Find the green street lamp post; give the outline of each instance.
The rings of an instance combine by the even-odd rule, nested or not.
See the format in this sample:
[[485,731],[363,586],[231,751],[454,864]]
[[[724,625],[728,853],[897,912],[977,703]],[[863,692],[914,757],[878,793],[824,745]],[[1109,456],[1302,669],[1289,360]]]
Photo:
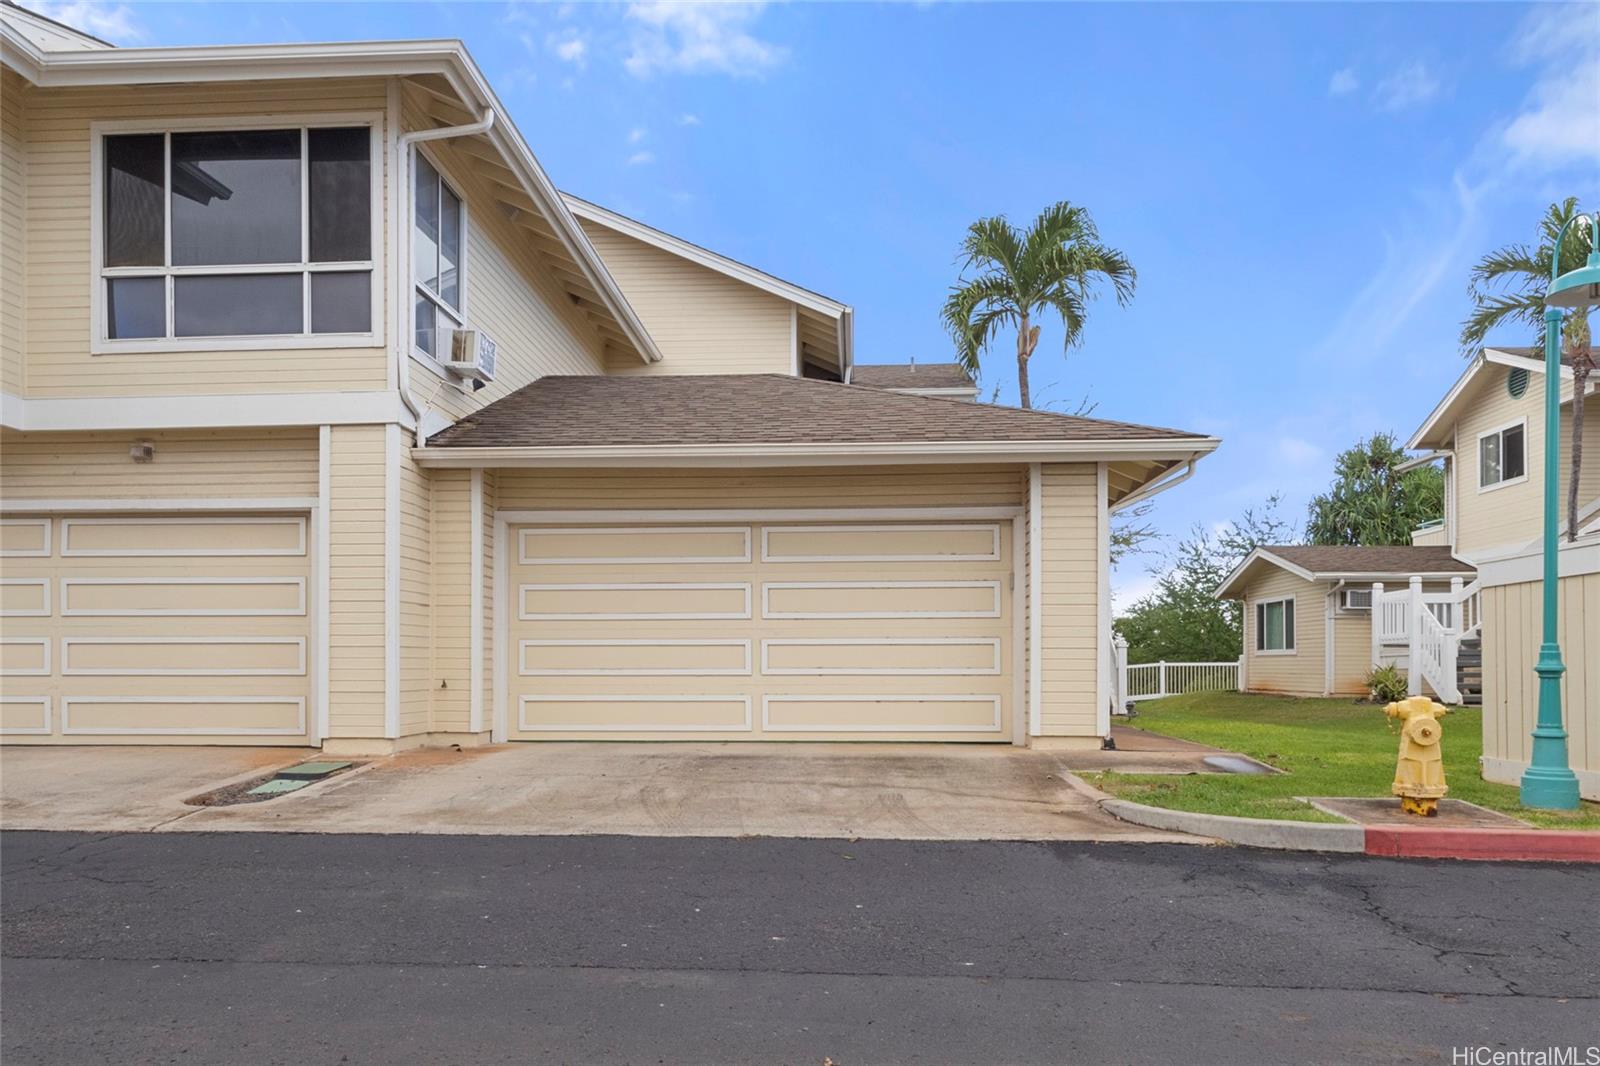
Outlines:
[[[1580,801],[1578,781],[1568,762],[1567,734],[1564,729],[1561,702],[1561,678],[1565,670],[1558,640],[1558,509],[1560,422],[1560,333],[1564,308],[1581,308],[1600,305],[1600,212],[1593,217],[1577,214],[1561,230],[1555,242],[1550,285],[1545,302],[1545,373],[1546,389],[1543,563],[1543,637],[1535,670],[1539,679],[1537,723],[1533,730],[1530,764],[1521,779],[1521,802],[1526,807],[1559,810],[1577,810]],[[1586,265],[1557,277],[1563,237],[1580,220],[1590,225],[1591,250]]]

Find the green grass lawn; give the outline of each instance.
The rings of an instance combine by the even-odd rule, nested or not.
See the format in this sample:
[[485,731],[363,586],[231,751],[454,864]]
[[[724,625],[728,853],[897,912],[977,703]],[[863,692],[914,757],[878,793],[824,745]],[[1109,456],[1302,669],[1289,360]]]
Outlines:
[[[1203,693],[1141,702],[1132,726],[1245,754],[1288,772],[1280,775],[1130,775],[1107,773],[1089,778],[1099,787],[1122,798],[1159,807],[1228,815],[1308,821],[1339,821],[1295,800],[1296,796],[1389,796],[1399,742],[1380,706],[1360,704],[1347,699],[1300,699],[1232,693]],[[1445,717],[1443,747],[1449,796],[1510,814],[1542,827],[1600,829],[1600,804],[1585,802],[1576,814],[1526,810],[1520,805],[1517,788],[1482,781],[1477,763],[1481,753],[1481,710],[1466,707]]]

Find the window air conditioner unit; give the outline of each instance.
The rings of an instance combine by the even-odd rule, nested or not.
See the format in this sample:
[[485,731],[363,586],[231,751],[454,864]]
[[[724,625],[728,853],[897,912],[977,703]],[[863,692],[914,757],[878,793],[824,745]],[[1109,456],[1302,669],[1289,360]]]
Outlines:
[[452,332],[451,351],[446,365],[453,373],[481,382],[492,381],[495,373],[496,345],[492,338],[479,329],[457,329]]
[[1342,610],[1351,611],[1369,611],[1372,606],[1372,589],[1347,588],[1340,591],[1340,598],[1339,605]]

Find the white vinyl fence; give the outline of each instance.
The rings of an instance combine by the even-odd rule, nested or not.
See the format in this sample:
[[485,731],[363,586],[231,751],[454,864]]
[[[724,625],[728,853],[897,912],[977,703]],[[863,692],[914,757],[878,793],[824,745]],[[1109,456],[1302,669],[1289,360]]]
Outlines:
[[1121,713],[1126,703],[1193,692],[1241,692],[1242,660],[1228,662],[1160,662],[1129,665],[1126,660],[1127,646],[1119,637],[1113,645],[1117,668],[1119,702],[1116,711]]

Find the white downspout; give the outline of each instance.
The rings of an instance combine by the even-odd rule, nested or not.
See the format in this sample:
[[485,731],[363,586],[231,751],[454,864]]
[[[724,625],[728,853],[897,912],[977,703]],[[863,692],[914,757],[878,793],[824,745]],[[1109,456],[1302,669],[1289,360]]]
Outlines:
[[[417,143],[477,135],[489,131],[495,123],[494,110],[486,108],[476,123],[406,132],[397,137],[394,167],[397,176],[398,224],[412,217],[414,189],[410,165],[411,147]],[[395,289],[396,353],[397,383],[401,399],[416,421],[419,444],[425,442],[421,439],[423,416],[422,407],[412,393],[410,381],[410,319],[412,271],[397,269]],[[412,242],[404,239],[398,242],[405,265],[410,266]]]

